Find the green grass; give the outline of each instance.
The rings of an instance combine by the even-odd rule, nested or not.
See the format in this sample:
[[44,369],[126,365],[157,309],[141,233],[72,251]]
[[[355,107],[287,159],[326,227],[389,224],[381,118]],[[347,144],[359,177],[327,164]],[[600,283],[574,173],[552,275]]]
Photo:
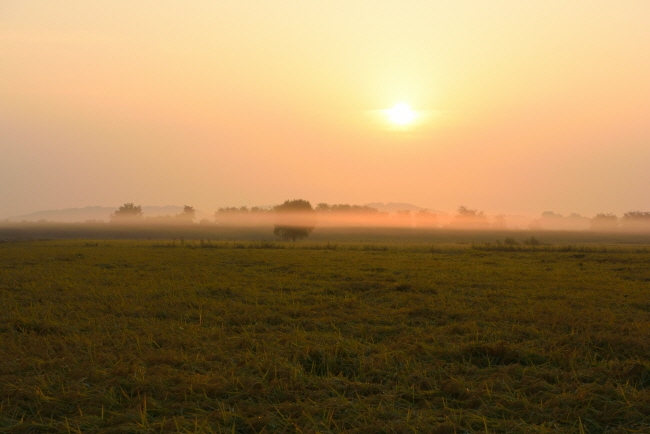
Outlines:
[[304,243],[187,241],[176,240],[142,241],[67,240],[1,243],[0,248],[0,432],[233,432],[486,433],[615,433],[650,432],[650,250],[645,246],[517,246],[511,249],[496,245],[308,241]]

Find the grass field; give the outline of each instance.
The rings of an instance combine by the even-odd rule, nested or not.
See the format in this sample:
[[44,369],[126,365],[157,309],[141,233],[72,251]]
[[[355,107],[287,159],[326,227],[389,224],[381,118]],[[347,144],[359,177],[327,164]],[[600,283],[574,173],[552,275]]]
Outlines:
[[315,432],[404,433],[619,433],[650,432],[650,249],[644,246],[593,246],[544,245],[532,248],[463,244],[328,242],[318,239],[301,243],[176,241],[65,240],[0,243],[0,433],[64,432],[146,432],[311,433]]

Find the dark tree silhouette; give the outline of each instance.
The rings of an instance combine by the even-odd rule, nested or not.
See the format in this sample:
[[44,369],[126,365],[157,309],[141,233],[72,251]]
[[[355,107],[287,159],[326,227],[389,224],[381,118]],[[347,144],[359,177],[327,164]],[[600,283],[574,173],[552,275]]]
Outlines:
[[298,199],[296,200],[287,200],[282,204],[276,206],[272,209],[278,214],[278,222],[274,227],[274,235],[280,239],[286,241],[290,240],[294,241],[305,238],[314,230],[315,224],[315,218],[314,211],[309,201]]
[[178,213],[177,217],[183,220],[185,220],[191,223],[194,220],[195,216],[195,211],[193,207],[185,205],[183,210],[179,215]]
[[122,222],[131,221],[138,221],[143,218],[142,208],[140,205],[136,206],[132,203],[126,203],[123,205],[110,216],[110,221],[118,221]]
[[479,211],[475,209],[471,209],[462,205],[458,207],[457,212],[456,218],[477,219],[485,219],[486,217],[483,211]]
[[488,225],[487,217],[483,211],[479,211],[476,209],[471,209],[462,205],[458,207],[457,212],[452,223],[452,226],[469,229],[475,229],[486,228]]
[[274,235],[280,239],[280,240],[287,241],[291,240],[295,242],[297,239],[301,239],[305,238],[313,231],[314,227],[289,226],[279,225],[275,225],[274,230]]
[[637,221],[650,222],[650,212],[634,211],[629,211],[631,212],[626,212],[623,216],[623,220],[626,221]]

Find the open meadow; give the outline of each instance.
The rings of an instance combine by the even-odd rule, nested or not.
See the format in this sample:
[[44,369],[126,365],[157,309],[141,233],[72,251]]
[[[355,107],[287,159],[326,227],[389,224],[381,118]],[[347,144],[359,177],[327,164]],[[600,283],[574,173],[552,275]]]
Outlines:
[[536,246],[457,243],[393,242],[327,241],[325,235],[302,242],[165,240],[87,240],[11,241],[0,243],[0,433],[83,432],[325,433],[329,432],[388,433],[621,433],[650,432],[650,249],[647,245],[547,244]]
[[0,0],[0,434],[204,433],[209,434],[650,434],[650,0],[595,1],[264,1]]

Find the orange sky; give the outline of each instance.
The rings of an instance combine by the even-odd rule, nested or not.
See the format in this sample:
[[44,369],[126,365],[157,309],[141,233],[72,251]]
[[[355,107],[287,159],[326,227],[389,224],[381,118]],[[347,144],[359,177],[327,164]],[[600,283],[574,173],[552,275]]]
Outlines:
[[[220,206],[269,205],[296,198],[329,203],[409,202],[434,209],[452,211],[461,204],[493,213],[577,212],[589,216],[599,212],[622,213],[633,209],[650,210],[650,1],[363,1],[353,2],[144,1],[8,1],[0,2],[0,217],[44,209],[137,203],[145,205],[187,204],[210,213]],[[381,110],[405,101],[419,113],[419,122],[408,128],[391,128]]]

